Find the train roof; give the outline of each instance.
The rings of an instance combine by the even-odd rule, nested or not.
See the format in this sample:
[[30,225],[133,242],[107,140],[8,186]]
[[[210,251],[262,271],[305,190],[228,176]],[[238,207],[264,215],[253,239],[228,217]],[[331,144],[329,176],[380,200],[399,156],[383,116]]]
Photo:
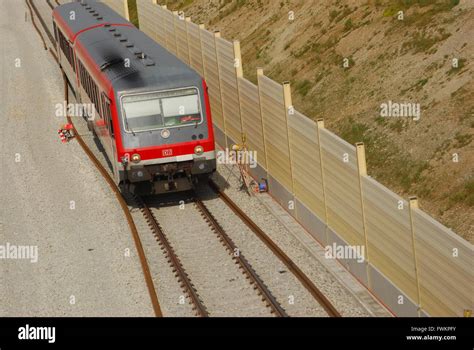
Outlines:
[[[97,1],[86,1],[69,3],[56,7],[53,15],[62,19],[62,23],[68,27],[68,39],[75,45],[79,42],[87,51],[89,55],[98,67],[111,83],[114,88],[119,91],[137,89],[145,87],[170,88],[178,86],[196,86],[202,79],[198,73],[134,26],[106,5]],[[126,66],[125,61],[128,57],[130,65]]]

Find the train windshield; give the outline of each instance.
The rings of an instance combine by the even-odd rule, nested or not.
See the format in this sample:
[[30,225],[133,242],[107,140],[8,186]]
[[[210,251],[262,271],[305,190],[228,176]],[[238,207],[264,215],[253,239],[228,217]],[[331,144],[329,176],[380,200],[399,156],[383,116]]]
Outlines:
[[202,122],[202,116],[199,96],[197,88],[184,89],[123,96],[122,100],[125,130],[131,133],[164,128],[179,127],[189,125],[195,125]]

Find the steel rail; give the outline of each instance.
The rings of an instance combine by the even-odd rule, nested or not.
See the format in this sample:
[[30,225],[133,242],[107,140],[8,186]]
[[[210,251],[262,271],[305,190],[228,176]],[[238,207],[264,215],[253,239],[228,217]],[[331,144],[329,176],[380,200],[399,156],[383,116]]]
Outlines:
[[[139,258],[153,309],[156,317],[163,317],[162,312],[146,256],[134,221],[126,202],[114,180],[112,178],[84,141],[81,136],[77,131],[71,117],[68,114],[67,121],[72,125],[72,129],[76,139],[83,150],[104,178],[114,193],[120,205],[125,216],[132,235]],[[51,41],[54,48],[54,40],[46,24],[42,18],[33,0],[25,0],[29,1],[31,6],[42,25],[44,30]],[[68,80],[61,68],[64,84],[64,97],[67,104],[69,101],[69,95]],[[52,50],[50,50],[57,63],[59,63],[56,56]]]
[[258,237],[287,267],[318,302],[331,317],[341,317],[340,313],[321,291],[308,277],[284,252],[245,212],[223,191],[219,187],[214,181],[210,180],[209,182],[210,186],[220,197],[226,204]]
[[197,316],[208,317],[209,315],[207,310],[190,279],[167,237],[161,226],[147,204],[141,197],[135,196],[135,198],[147,222],[164,252],[168,262],[172,268],[176,278],[177,277],[181,287],[188,296],[193,308],[196,312]]
[[47,3],[52,10],[55,8],[51,3],[51,0],[46,0]]
[[[32,21],[32,23],[34,27],[41,39],[43,44],[44,50],[48,50],[45,39],[44,38],[42,34],[35,21],[33,12],[32,7],[29,0],[25,0],[25,2],[29,10]],[[25,20],[26,22],[26,19]]]
[[48,37],[50,41],[54,48],[54,39],[46,23],[43,18],[40,14],[38,9],[33,0],[26,0],[29,1],[35,13],[44,29],[46,34]]
[[196,196],[194,202],[203,217],[217,235],[220,240],[228,250],[232,257],[239,265],[243,272],[250,281],[254,288],[258,290],[260,295],[267,306],[271,308],[272,313],[274,313],[279,317],[288,317],[288,315],[276,299],[251,266],[245,257],[239,250],[235,244],[215,218],[201,199]]

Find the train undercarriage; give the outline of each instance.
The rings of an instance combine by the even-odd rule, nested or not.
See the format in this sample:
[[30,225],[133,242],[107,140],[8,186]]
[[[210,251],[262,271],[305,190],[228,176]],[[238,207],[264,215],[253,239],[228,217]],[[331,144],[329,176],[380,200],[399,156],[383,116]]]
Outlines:
[[126,171],[120,170],[120,176],[121,180],[120,185],[122,190],[139,195],[150,195],[177,192],[192,190],[197,184],[207,183],[209,178],[216,169],[216,159],[202,159],[196,159],[192,161],[150,165],[130,165]]

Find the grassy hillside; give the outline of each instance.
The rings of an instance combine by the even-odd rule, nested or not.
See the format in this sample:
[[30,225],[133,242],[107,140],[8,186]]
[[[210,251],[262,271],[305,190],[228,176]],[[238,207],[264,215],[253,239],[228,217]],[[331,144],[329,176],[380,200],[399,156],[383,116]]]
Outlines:
[[[368,1],[346,0],[327,1],[221,0],[179,0],[160,2],[175,10],[184,10],[196,23],[205,23],[208,29],[220,29],[224,38],[241,40],[245,77],[256,82],[256,67],[264,67],[265,74],[277,81],[291,80],[295,107],[312,118],[324,117],[328,128],[351,143],[362,141],[366,143],[369,174],[388,187],[403,196],[418,194],[423,209],[468,240],[474,242],[474,92],[473,73],[474,2],[459,0],[378,0]],[[390,102],[419,104],[421,113],[419,120],[406,117],[381,117],[381,105]]]
[[137,0],[128,0],[128,4],[130,20],[134,25],[138,27],[139,25],[137,9],[137,5],[136,4]]

